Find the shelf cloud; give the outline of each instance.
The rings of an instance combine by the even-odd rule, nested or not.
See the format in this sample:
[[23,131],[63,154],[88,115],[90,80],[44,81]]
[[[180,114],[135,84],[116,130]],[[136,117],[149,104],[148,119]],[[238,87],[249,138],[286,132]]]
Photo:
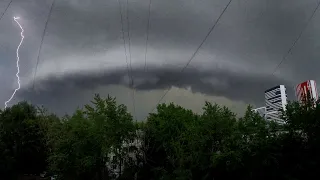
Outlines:
[[[292,52],[279,68],[272,74],[276,67],[307,23],[317,3],[317,0],[279,0],[275,2],[266,0],[233,0],[229,7],[210,36],[187,68],[182,73],[182,70],[228,2],[228,0],[152,0],[147,55],[146,44],[149,0],[140,0],[130,1],[127,8],[125,0],[120,0],[120,9],[117,1],[91,0],[56,0],[47,28],[35,79],[34,75],[37,54],[41,41],[41,37],[52,0],[31,0],[27,3],[22,0],[16,0],[8,10],[0,24],[0,80],[3,85],[0,89],[0,100],[4,101],[15,85],[15,76],[14,51],[18,41],[17,35],[18,31],[10,17],[18,13],[25,29],[26,39],[21,51],[21,67],[22,89],[18,93],[15,101],[26,100],[39,104],[44,104],[54,110],[61,108],[61,100],[70,99],[66,103],[71,110],[60,110],[70,112],[78,106],[84,105],[94,93],[113,93],[117,96],[123,96],[122,89],[127,98],[121,101],[128,106],[132,106],[132,100],[128,94],[131,88],[130,79],[132,75],[137,97],[145,95],[154,101],[146,103],[143,99],[136,99],[137,112],[143,117],[147,114],[147,109],[156,104],[166,88],[175,88],[176,96],[187,91],[185,99],[196,97],[203,102],[206,98],[212,101],[216,100],[223,105],[231,106],[232,102],[242,111],[247,104],[258,106],[264,103],[264,90],[276,85],[283,84],[287,86],[289,97],[293,99],[293,86],[298,83],[307,79],[319,80],[319,34],[319,11],[309,24]],[[0,13],[4,11],[7,1],[1,1],[0,6]],[[184,101],[181,105],[189,107],[193,102]],[[176,101],[172,95],[167,95],[172,101]],[[123,21],[121,24],[121,13]]]

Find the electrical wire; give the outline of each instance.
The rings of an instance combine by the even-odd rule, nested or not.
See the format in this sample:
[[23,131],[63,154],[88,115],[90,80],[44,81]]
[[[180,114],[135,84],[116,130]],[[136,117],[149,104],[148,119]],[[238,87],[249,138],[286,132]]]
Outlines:
[[128,43],[129,55],[130,68],[131,76],[131,82],[132,80],[131,84],[132,83],[131,85],[133,86],[133,81],[132,68],[131,53],[131,44],[130,29],[130,22],[128,9],[129,5],[128,0],[125,2],[127,3],[126,6],[126,12],[127,28]]
[[288,56],[292,51],[303,34],[305,30],[308,26],[311,21],[314,17],[314,16],[318,9],[320,5],[320,1],[318,1],[318,3],[312,14],[309,18],[305,26],[297,37],[292,45],[288,50],[286,54],[284,55],[282,59],[275,68],[272,74],[273,76],[274,74],[281,65],[287,58]]
[[51,5],[50,10],[48,14],[48,15],[45,25],[43,33],[41,39],[40,46],[38,51],[37,58],[36,66],[33,78],[33,91],[35,88],[35,80],[38,68],[40,58],[40,54],[42,49],[42,44],[43,46],[44,39],[46,32],[48,24],[49,21],[52,13],[53,8],[55,4],[55,0],[53,0]]
[[146,71],[147,63],[147,58],[148,46],[149,34],[150,24],[151,8],[151,4],[152,0],[149,0],[148,16],[147,27],[146,33],[147,33],[146,41],[145,46],[145,62],[144,71]]
[[127,71],[128,77],[131,77],[129,70],[128,56],[127,55],[126,41],[124,35],[125,37],[124,31],[123,16],[121,5],[120,0],[118,0],[119,6],[120,19],[121,23],[121,28],[123,43],[125,52],[125,56],[127,67]]
[[127,0],[126,9],[127,26],[128,43],[129,47],[129,59],[130,65],[131,79],[132,95],[133,109],[136,121],[137,121],[136,113],[135,102],[135,95],[134,80],[132,68],[131,47],[131,43],[130,30],[130,26],[129,11],[128,12],[129,6],[129,1]]
[[11,0],[8,4],[3,13],[2,13],[0,17],[0,21],[1,21],[4,15],[10,6],[13,0]]
[[[220,20],[223,15],[226,11],[230,4],[231,4],[232,0],[230,0],[226,6],[213,25],[210,29],[209,31],[196,50],[192,55],[190,59],[188,61],[186,65],[182,68],[180,72],[182,73],[190,64],[191,62],[194,58],[204,43],[210,35],[215,28],[217,24]],[[169,89],[171,88],[167,89],[165,93],[161,97],[154,108],[149,112],[152,113],[157,107],[164,98],[168,93],[171,89]]]
[[[127,72],[129,79],[132,82],[130,83],[134,82],[131,80],[133,79],[132,76],[132,71],[130,71],[131,67],[130,69],[128,59],[128,54],[126,44],[124,28],[124,22],[123,24],[124,19],[123,17],[122,8],[120,0],[116,0],[118,1],[120,17],[121,24],[121,28],[123,43],[124,48],[125,52],[125,56],[127,68]],[[134,91],[133,92],[132,97],[133,101],[132,99],[134,106],[133,104],[134,111],[134,115],[135,113],[135,106]],[[131,34],[129,33],[128,33],[129,35]],[[128,20],[128,17],[127,18]],[[129,28],[128,29],[129,31]]]

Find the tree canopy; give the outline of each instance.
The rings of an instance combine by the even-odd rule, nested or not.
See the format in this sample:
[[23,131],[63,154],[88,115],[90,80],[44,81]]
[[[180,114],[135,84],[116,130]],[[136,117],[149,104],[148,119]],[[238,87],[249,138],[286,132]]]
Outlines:
[[243,117],[239,117],[227,108],[208,102],[204,104],[203,113],[199,114],[175,104],[159,104],[156,112],[149,115],[146,121],[135,122],[125,105],[117,103],[116,98],[109,96],[105,98],[95,95],[92,102],[70,115],[59,117],[42,107],[37,107],[26,102],[22,102],[0,111],[0,174],[2,179],[17,179],[26,174],[41,174],[54,175],[59,179],[73,180],[134,179],[148,180],[177,179],[185,180],[190,179],[216,180],[231,179],[301,179],[318,178],[317,170],[320,166],[320,158],[318,154],[320,147],[320,104],[309,101],[305,104],[294,102],[289,103],[282,117],[286,122],[283,126],[266,120],[252,111],[252,106],[248,107]]

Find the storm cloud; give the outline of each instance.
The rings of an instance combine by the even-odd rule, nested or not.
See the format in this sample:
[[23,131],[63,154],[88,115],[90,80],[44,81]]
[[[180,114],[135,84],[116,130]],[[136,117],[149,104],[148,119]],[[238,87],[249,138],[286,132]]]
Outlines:
[[[68,105],[74,108],[88,101],[81,101],[84,92],[88,94],[101,93],[101,87],[131,87],[127,67],[126,54],[129,62],[129,51],[128,24],[130,28],[131,59],[133,82],[137,93],[150,93],[176,87],[182,91],[190,91],[189,97],[198,94],[225,98],[236,103],[263,105],[264,90],[276,85],[283,84],[287,86],[289,97],[293,99],[293,85],[308,79],[320,80],[318,68],[320,64],[319,37],[319,11],[315,16],[287,59],[272,76],[272,72],[305,26],[317,4],[318,0],[280,0],[276,1],[262,0],[233,0],[229,7],[212,33],[185,71],[181,71],[188,61],[226,5],[229,0],[152,0],[147,58],[145,70],[145,48],[149,0],[130,0],[128,8],[125,0],[120,1],[123,21],[127,55],[123,45],[121,21],[118,1],[92,0],[56,0],[45,35],[36,78],[33,79],[37,55],[42,33],[52,0],[43,1],[37,0],[16,0],[9,9],[0,24],[0,71],[2,84],[0,100],[5,99],[12,90],[15,72],[14,61],[14,51],[18,40],[16,36],[18,32],[9,16],[19,13],[22,18],[26,33],[24,48],[21,52],[24,58],[21,62],[22,89],[18,92],[16,100],[28,100],[37,104],[45,104],[53,109],[58,108],[62,100],[70,98]],[[137,98],[137,110],[149,108],[149,103],[146,108]],[[156,93],[152,106],[156,104],[162,93]],[[4,10],[5,3],[1,3],[0,12]],[[126,104],[130,106],[131,100],[129,95]],[[31,89],[34,81],[36,89]]]
[[[133,77],[133,86],[132,86],[127,69],[121,69],[105,72],[94,72],[69,74],[61,77],[57,76],[51,76],[41,81],[36,81],[34,90],[30,84],[23,89],[19,96],[24,97],[28,97],[31,99],[37,99],[37,94],[36,92],[43,94],[38,97],[41,100],[43,95],[50,97],[59,96],[67,92],[73,92],[79,89],[91,90],[104,85],[121,85],[136,89],[139,91],[148,91],[156,89],[167,89],[173,87],[188,89],[194,92],[211,95],[228,97],[227,98],[248,103],[259,103],[259,101],[263,95],[264,90],[278,84],[284,83],[284,81],[276,78],[272,79],[267,74],[263,75],[259,75],[252,77],[252,74],[240,72],[231,72],[225,69],[215,69],[215,71],[200,71],[194,68],[189,68],[182,73],[178,69],[172,68],[150,68],[147,72],[142,68],[140,69],[135,69],[132,71]],[[286,85],[291,82],[285,82]]]

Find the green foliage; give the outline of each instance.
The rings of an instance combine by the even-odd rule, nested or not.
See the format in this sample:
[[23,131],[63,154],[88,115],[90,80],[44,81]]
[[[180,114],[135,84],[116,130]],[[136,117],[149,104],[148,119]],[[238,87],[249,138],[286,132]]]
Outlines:
[[19,175],[24,174],[38,174],[42,172],[46,169],[47,165],[46,160],[46,156],[48,152],[46,147],[45,138],[45,133],[41,127],[40,123],[42,119],[38,116],[38,112],[36,108],[26,102],[22,102],[18,104],[6,109],[0,113],[0,174],[7,178],[13,178]]
[[176,106],[172,104],[168,105],[163,104],[158,106],[157,111],[158,109],[158,114],[151,114],[145,126],[146,139],[145,140],[147,148],[145,154],[148,162],[151,166],[155,166],[158,168],[154,169],[149,168],[149,174],[154,176],[158,176],[159,171],[163,172],[169,177],[174,173],[179,173],[175,169],[183,168],[184,163],[183,162],[188,160],[186,156],[190,156],[190,152],[188,152],[188,145],[191,141],[192,132],[192,128],[198,123],[197,120],[199,116],[195,114],[190,110],[186,110],[180,106]]
[[123,105],[117,105],[115,99],[108,96],[106,99],[102,99],[97,94],[92,102],[93,106],[88,105],[87,104],[83,110],[78,110],[70,117],[65,117],[66,119],[55,127],[56,131],[53,131],[53,151],[49,158],[49,161],[51,165],[51,170],[64,179],[99,179],[111,176],[111,172],[105,167],[106,163],[117,163],[112,161],[106,156],[110,153],[114,153],[120,159],[126,156],[126,152],[123,147],[123,142],[128,142],[130,138],[134,138],[135,127],[132,120],[132,116],[127,111],[126,107]]
[[[269,122],[265,120],[257,114],[253,112],[250,105],[242,118],[237,119],[235,115],[227,107],[220,107],[207,102],[205,105],[203,114],[199,116],[194,114],[190,111],[178,106],[172,104],[168,105],[159,105],[158,109],[158,113],[151,114],[146,124],[145,130],[147,135],[145,149],[146,159],[143,173],[139,174],[140,179],[230,179],[234,178],[247,179],[302,179],[301,174],[309,173],[315,176],[314,172],[310,173],[304,168],[316,169],[318,166],[319,159],[315,158],[319,145],[319,114],[319,105],[315,106],[312,102],[305,105],[297,103],[290,103],[284,115],[287,125],[285,126],[278,125],[274,122]],[[290,171],[295,168],[294,172]]]
[[[115,98],[109,96],[104,99],[96,95],[91,104],[75,111],[72,115],[60,118],[42,108],[37,108],[25,102],[20,103],[4,110],[0,110],[0,172],[4,179],[16,179],[17,175],[34,173],[38,174],[44,171],[54,174],[59,178],[69,180],[75,179],[79,180],[126,179],[157,180],[177,179],[186,180],[201,180],[244,179],[248,180],[263,179],[317,179],[320,159],[318,153],[320,149],[320,104],[309,99],[304,105],[296,102],[289,103],[283,115],[286,125],[281,125],[267,121],[254,112],[249,106],[243,117],[239,118],[227,108],[206,102],[202,114],[197,114],[180,106],[172,104],[160,104],[157,108],[157,112],[150,114],[146,122],[133,122],[132,116],[124,105],[118,105]],[[113,164],[123,168],[113,170]]]

